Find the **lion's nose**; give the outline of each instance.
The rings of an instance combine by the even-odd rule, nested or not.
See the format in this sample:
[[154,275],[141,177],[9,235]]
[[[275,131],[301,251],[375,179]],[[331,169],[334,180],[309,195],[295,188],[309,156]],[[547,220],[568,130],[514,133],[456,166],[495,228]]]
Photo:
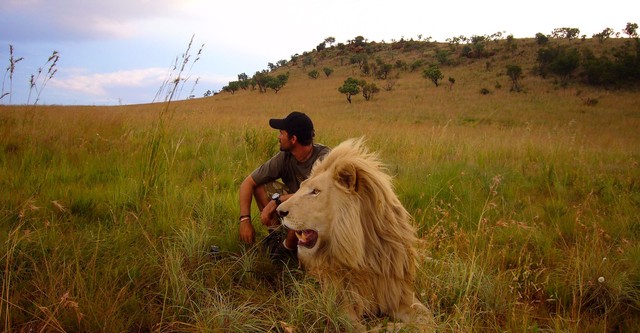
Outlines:
[[288,215],[288,211],[284,210],[282,210],[278,209],[277,211],[280,217],[286,217]]

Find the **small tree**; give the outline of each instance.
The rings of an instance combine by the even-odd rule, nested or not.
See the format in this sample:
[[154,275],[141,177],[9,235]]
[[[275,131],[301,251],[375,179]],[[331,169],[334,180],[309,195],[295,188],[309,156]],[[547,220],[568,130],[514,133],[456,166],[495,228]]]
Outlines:
[[381,64],[379,64],[379,66],[375,72],[377,78],[383,80],[387,78],[393,67],[391,64],[383,63]]
[[542,46],[547,44],[549,40],[549,38],[545,35],[542,33],[538,32],[535,36],[536,42],[538,45]]
[[235,92],[240,89],[240,82],[238,81],[230,81],[228,85],[222,88],[223,91],[230,92],[233,96]]
[[285,86],[288,81],[289,76],[289,72],[285,74],[281,74],[276,77],[270,77],[267,83],[267,87],[274,90],[276,94]]
[[266,92],[267,87],[268,88],[267,84],[270,79],[270,75],[269,77],[267,70],[262,70],[264,71],[257,71],[252,78],[254,84],[258,86],[260,92],[262,93]]
[[517,50],[518,46],[516,41],[513,35],[511,34],[506,37],[506,48],[508,52],[509,50],[512,54]]
[[338,88],[338,91],[346,96],[348,102],[351,104],[351,96],[356,95],[360,92],[359,82],[358,80],[351,77],[348,77],[344,82],[342,86]]
[[445,49],[441,49],[436,51],[435,57],[440,64],[443,65],[449,65],[451,62],[449,58],[450,54],[451,53],[447,50]]
[[548,47],[539,49],[537,57],[538,66],[537,71],[544,79],[548,73],[556,74],[561,78],[562,84],[566,84],[569,78],[579,66],[579,54],[577,49],[558,46],[554,48]]
[[512,84],[511,91],[514,91],[519,92],[521,88],[520,89],[519,80],[520,79],[522,72],[522,68],[519,66],[510,64],[506,66],[507,70],[507,74],[510,78],[512,80]]
[[623,30],[630,38],[634,38],[638,37],[637,31],[638,27],[638,24],[636,23],[627,22],[625,29]]
[[431,64],[428,68],[423,71],[423,77],[432,81],[437,88],[439,84],[439,80],[441,80],[444,76],[440,70],[437,65],[436,65]]
[[364,97],[366,101],[368,101],[373,98],[374,94],[378,93],[380,90],[376,85],[375,83],[368,83],[367,85],[366,81],[364,85],[362,85],[362,89],[363,97]]
[[595,34],[592,35],[592,38],[597,38],[601,43],[610,38],[615,34],[614,30],[610,28],[605,28],[602,32]]
[[562,39],[562,38],[571,40],[580,36],[580,29],[576,28],[563,27],[561,28],[557,28],[553,30],[551,34],[553,38],[558,38]]
[[324,42],[325,42],[327,45],[328,43],[330,48],[335,42],[335,37],[330,37],[332,36],[325,38]]
[[323,71],[327,78],[328,77],[332,74],[334,70],[330,68],[326,67],[325,68],[324,66]]

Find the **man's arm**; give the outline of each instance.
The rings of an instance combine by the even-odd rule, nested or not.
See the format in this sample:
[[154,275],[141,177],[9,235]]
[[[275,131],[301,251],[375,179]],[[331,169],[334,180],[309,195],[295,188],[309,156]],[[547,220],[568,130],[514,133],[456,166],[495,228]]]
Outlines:
[[[270,200],[265,206],[261,213],[261,223],[266,226],[269,227],[277,225],[276,212],[277,206],[275,201]],[[281,194],[279,201],[284,202],[294,194]]]
[[239,194],[240,217],[239,234],[241,240],[246,243],[251,244],[255,241],[255,230],[251,222],[251,208],[252,198],[254,190],[257,185],[252,177],[248,176],[240,185]]

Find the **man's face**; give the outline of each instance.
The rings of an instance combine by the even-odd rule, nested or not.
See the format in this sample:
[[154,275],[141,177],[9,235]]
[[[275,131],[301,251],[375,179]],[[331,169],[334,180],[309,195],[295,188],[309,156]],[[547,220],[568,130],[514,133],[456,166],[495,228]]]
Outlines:
[[280,130],[278,137],[279,142],[281,151],[290,151],[293,147],[293,143],[288,133],[284,130]]

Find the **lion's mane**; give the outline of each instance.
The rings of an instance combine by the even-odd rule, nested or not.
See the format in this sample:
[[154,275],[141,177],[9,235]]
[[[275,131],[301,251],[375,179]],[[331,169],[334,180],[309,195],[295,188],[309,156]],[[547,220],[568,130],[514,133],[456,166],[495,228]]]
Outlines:
[[[317,278],[323,285],[345,291],[344,295],[351,303],[349,311],[358,318],[364,315],[388,314],[403,321],[411,320],[414,306],[424,307],[414,297],[415,256],[416,231],[412,224],[410,215],[403,206],[394,191],[392,179],[376,154],[370,152],[364,147],[362,139],[350,139],[337,146],[321,161],[315,165],[309,178],[301,187],[301,191],[313,191],[304,187],[318,187],[331,193],[320,193],[331,197],[328,207],[315,207],[311,205],[296,205],[296,196],[303,197],[305,193],[296,192],[289,205],[282,203],[284,211],[290,208],[297,210],[297,215],[326,224],[330,224],[325,235],[317,236],[324,239],[312,253],[299,248],[298,255],[304,268]],[[327,213],[319,215],[318,208]],[[328,221],[322,222],[322,217],[328,217]],[[333,184],[325,184],[332,179]]]

